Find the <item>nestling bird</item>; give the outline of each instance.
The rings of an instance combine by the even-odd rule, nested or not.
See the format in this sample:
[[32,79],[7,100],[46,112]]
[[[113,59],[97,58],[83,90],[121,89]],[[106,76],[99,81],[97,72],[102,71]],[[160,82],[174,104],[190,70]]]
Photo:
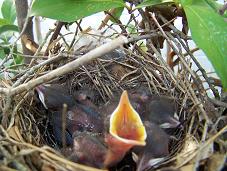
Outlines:
[[[57,85],[58,86],[38,86],[36,89],[45,108],[51,111],[50,117],[54,130],[53,132],[56,140],[60,143],[62,142],[62,105],[65,103],[68,107],[66,114],[66,130],[65,134],[66,140],[66,144],[71,146],[70,153],[64,153],[72,161],[99,168],[108,168],[116,164],[121,161],[127,152],[132,151],[138,156],[137,165],[137,170],[141,171],[151,167],[158,162],[163,160],[169,153],[168,145],[169,137],[161,128],[173,128],[179,125],[179,121],[174,118],[175,106],[173,99],[165,96],[157,96],[151,95],[142,89],[140,89],[129,91],[129,98],[126,91],[123,92],[121,96],[117,96],[104,106],[97,107],[91,100],[89,91],[79,91],[71,95],[61,86]],[[118,100],[120,97],[120,103]]]
[[137,146],[143,146],[147,143],[145,142],[146,136],[146,131],[140,118],[138,113],[134,110],[129,101],[128,96],[126,91],[124,91],[121,96],[120,101],[116,109],[112,111],[112,113],[109,118],[109,131],[104,133],[104,136],[100,135],[91,134],[87,132],[78,133],[78,131],[74,137],[74,147],[76,155],[75,154],[70,158],[76,159],[78,162],[97,167],[102,168],[108,168],[116,164],[123,159],[125,155],[132,147]]
[[[173,117],[175,110],[172,101],[168,97],[162,96],[161,97],[149,95],[143,91],[139,90],[134,90],[133,92],[129,91],[129,98],[132,105],[135,110],[140,114],[146,129],[147,135],[146,146],[136,147],[131,150],[138,156],[138,160],[136,160],[137,166],[137,170],[140,171],[147,169],[162,161],[169,153],[168,144],[169,146],[169,137],[162,128],[176,127],[180,123]],[[103,113],[109,113],[115,109],[117,101],[115,97],[105,106],[103,108]],[[170,101],[172,103],[166,103]],[[174,122],[171,121],[174,120]]]
[[45,108],[52,111],[57,111],[62,110],[63,106],[63,104],[67,104],[68,109],[69,108],[72,107],[75,103],[75,99],[70,95],[63,85],[57,84],[48,84],[44,85],[40,85],[35,88],[38,94],[40,100]]
[[[67,103],[68,98],[65,98],[65,94],[62,94],[61,91],[56,91],[54,96],[60,98],[62,102],[60,103],[51,104],[51,100],[47,100],[48,97],[45,95],[52,96],[49,92],[45,94],[44,90],[47,92],[48,87],[42,86],[37,89],[39,96],[43,98],[41,101],[46,108],[53,110],[51,120],[55,131],[54,132],[56,140],[61,142],[62,132],[61,121],[62,123],[61,111],[57,111],[52,108],[56,105],[56,110],[60,108],[59,104],[66,102],[69,106],[66,116],[66,141],[68,145],[73,144],[73,153],[70,158],[74,161],[101,168],[108,168],[118,163],[133,146],[144,146],[146,138],[146,131],[140,118],[138,113],[134,110],[129,101],[127,91],[124,91],[121,96],[119,104],[108,114],[100,114],[93,105],[89,105],[90,102],[85,98],[81,98],[86,96],[80,96],[81,103],[77,100],[70,96],[74,104],[73,106],[68,101]],[[110,114],[109,120],[109,130],[107,133],[103,125],[105,121],[102,116],[106,116]]]
[[130,97],[129,97],[131,102],[133,106],[141,116],[142,120],[146,120],[156,124],[160,126],[162,128],[176,128],[180,123],[178,119],[174,116],[176,112],[176,105],[173,98],[166,96],[151,95],[146,89],[142,87],[142,88],[130,91],[129,90]]
[[87,100],[82,98],[84,95],[81,93],[74,97],[68,93],[62,85],[55,84],[53,85],[41,85],[36,88],[37,93],[38,91],[39,98],[45,108],[49,110],[50,112],[49,116],[51,125],[53,126],[53,133],[56,140],[58,144],[62,144],[62,131],[63,131],[62,127],[63,115],[62,116],[63,108],[63,104],[67,104],[67,112],[65,113],[66,123],[65,137],[66,139],[66,145],[73,145],[73,138],[72,136],[75,131],[85,131],[97,133],[101,133],[103,130],[103,120],[100,114],[95,107],[95,105],[87,105]]
[[142,147],[135,147],[133,150],[133,152],[137,155],[136,159],[137,167],[137,171],[141,171],[146,170],[154,166],[158,163],[164,160],[169,154],[169,150],[168,146],[169,142],[169,136],[157,125],[153,123],[146,121],[144,122],[146,128],[147,134],[146,146]]
[[[134,109],[138,112],[140,116],[143,121],[148,121],[156,124],[162,128],[164,129],[169,128],[176,128],[180,123],[178,119],[174,116],[176,112],[176,105],[173,98],[166,96],[151,95],[148,91],[143,87],[138,89],[129,90],[129,98],[132,105]],[[110,113],[110,111],[114,109],[117,105],[117,100],[120,96],[115,94],[115,97],[109,101],[104,109],[104,113]]]

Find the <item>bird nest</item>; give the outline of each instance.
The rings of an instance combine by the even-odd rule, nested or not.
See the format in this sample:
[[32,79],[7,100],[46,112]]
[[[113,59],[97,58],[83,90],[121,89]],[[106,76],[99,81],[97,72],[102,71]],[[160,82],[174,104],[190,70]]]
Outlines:
[[[82,170],[92,170],[96,169],[69,161],[58,151],[49,127],[46,112],[41,106],[34,89],[34,83],[42,76],[42,80],[37,84],[46,83],[51,83],[64,84],[70,93],[84,89],[90,91],[92,99],[99,106],[104,104],[113,97],[116,92],[121,92],[125,90],[137,89],[143,87],[150,91],[151,94],[168,96],[172,97],[175,102],[177,110],[176,114],[179,119],[181,126],[171,130],[171,134],[174,138],[170,142],[169,146],[170,154],[166,159],[151,169],[173,168],[190,169],[197,167],[204,171],[211,167],[214,168],[223,167],[226,149],[222,134],[224,131],[223,126],[224,120],[220,113],[224,108],[211,101],[207,94],[207,90],[203,86],[207,79],[206,74],[187,47],[185,42],[176,39],[180,38],[186,41],[186,37],[180,37],[183,33],[179,31],[172,33],[157,32],[158,36],[162,36],[169,44],[178,58],[177,66],[175,67],[169,65],[164,58],[164,52],[150,42],[155,37],[151,34],[146,37],[147,41],[140,44],[133,39],[131,43],[102,54],[96,59],[88,61],[80,65],[73,70],[68,70],[62,75],[60,69],[50,80],[45,76],[62,67],[83,57],[90,45],[86,45],[84,48],[77,50],[77,54],[66,50],[64,42],[55,42],[55,48],[49,56],[51,57],[33,61],[33,65],[27,67],[24,76],[19,75],[10,80],[1,80],[1,86],[7,89],[13,86],[7,94],[1,97],[2,121],[0,128],[0,165],[1,170]],[[192,68],[192,63],[196,63],[199,72],[195,72]],[[208,83],[210,89],[216,96],[217,93],[212,85]],[[102,47],[107,42],[99,40],[98,46]],[[186,54],[183,54],[181,50],[182,46],[187,50]],[[119,169],[128,169],[123,164]],[[145,51],[143,46],[147,44],[147,50]],[[202,73],[202,76],[197,75]]]

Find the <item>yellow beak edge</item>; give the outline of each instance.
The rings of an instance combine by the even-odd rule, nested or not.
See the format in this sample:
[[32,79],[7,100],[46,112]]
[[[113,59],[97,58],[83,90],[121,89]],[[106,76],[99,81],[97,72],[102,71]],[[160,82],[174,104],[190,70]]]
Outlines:
[[129,100],[127,91],[123,91],[122,95],[121,96],[120,101],[117,107],[110,117],[110,124],[109,133],[114,137],[120,141],[133,146],[142,146],[147,145],[145,141],[147,136],[145,128],[143,124],[139,115],[132,106]]

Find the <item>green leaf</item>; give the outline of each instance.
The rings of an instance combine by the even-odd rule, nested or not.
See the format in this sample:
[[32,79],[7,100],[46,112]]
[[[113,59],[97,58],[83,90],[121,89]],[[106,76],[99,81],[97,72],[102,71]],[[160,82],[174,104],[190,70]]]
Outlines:
[[212,9],[213,7],[213,11],[214,9],[217,13],[219,9],[222,5],[218,3],[213,0],[206,0],[206,2]]
[[173,0],[145,0],[140,4],[135,7],[138,8],[143,8],[144,7],[156,5],[169,2],[173,2]]
[[[3,45],[9,45],[10,43],[10,38],[13,36],[9,34],[8,32],[6,36],[6,34],[0,34],[0,43],[1,41],[0,46]],[[11,36],[8,36],[8,33],[9,35]]]
[[7,55],[9,55],[10,51],[10,48],[8,47],[4,47],[4,53]]
[[2,18],[0,18],[0,26],[5,25],[9,25],[11,23],[7,20]]
[[6,55],[8,55],[10,52],[10,48],[8,47],[1,47],[1,44],[0,46],[0,59],[4,59]]
[[[206,0],[207,4],[217,13],[219,14],[219,10],[223,7],[223,5],[213,0]],[[225,18],[227,17],[227,12],[226,10],[223,15],[220,15]]]
[[9,21],[11,23],[9,24],[14,24],[16,17],[16,11],[14,3],[14,0],[4,0],[2,5],[1,10],[3,18]]
[[124,4],[123,0],[34,0],[31,11],[30,16],[41,16],[54,19],[57,20],[67,22],[72,22],[82,18],[98,12],[107,10],[119,7],[124,7],[125,4]]
[[2,25],[4,26],[0,26],[0,35],[5,32],[9,31],[13,31],[18,32],[18,26],[14,25]]
[[115,8],[113,16],[114,16],[114,20],[111,16],[110,20],[115,23],[116,22],[115,19],[119,19],[122,14],[122,13],[124,9],[124,7],[117,7],[119,8]]
[[14,56],[14,63],[13,61],[12,65],[17,64],[22,64],[24,62],[24,58],[22,56],[18,55],[16,56]]
[[3,48],[0,48],[0,59],[4,59],[5,57],[5,53]]
[[129,35],[133,34],[136,35],[134,34],[138,35],[138,33],[134,24],[129,24],[127,28],[127,31],[131,34]]
[[186,13],[187,18],[193,39],[198,46],[203,50],[211,62],[222,82],[224,89],[227,90],[227,22],[224,21],[224,18],[219,15],[203,0],[195,0],[193,1],[181,0],[184,9]]

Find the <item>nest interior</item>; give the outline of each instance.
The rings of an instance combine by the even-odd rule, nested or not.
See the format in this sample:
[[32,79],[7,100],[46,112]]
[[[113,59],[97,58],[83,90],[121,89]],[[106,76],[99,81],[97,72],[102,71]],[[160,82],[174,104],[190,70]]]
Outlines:
[[[183,167],[192,168],[197,164],[201,170],[207,170],[209,164],[213,162],[216,158],[224,160],[223,155],[226,151],[223,136],[219,136],[222,128],[219,112],[223,109],[210,102],[202,81],[197,72],[194,72],[191,68],[192,58],[188,56],[181,58],[176,69],[171,69],[163,59],[161,53],[154,47],[150,48],[155,52],[146,52],[137,44],[132,44],[130,47],[117,49],[85,65],[83,65],[74,71],[58,77],[49,83],[65,84],[71,94],[82,89],[88,89],[91,93],[92,100],[99,106],[104,104],[116,94],[125,90],[137,89],[143,87],[150,91],[150,94],[171,96],[175,102],[177,110],[177,116],[183,127],[173,129],[171,133],[175,138],[169,143],[170,154],[164,162],[158,163],[156,167],[150,169],[160,169],[170,167],[185,169]],[[30,90],[19,94],[9,99],[6,97],[1,99],[2,113],[6,113],[5,109],[8,104],[8,123],[6,129],[1,126],[0,143],[0,157],[1,169],[32,170],[93,170],[91,168],[68,161],[57,149],[53,136],[49,127],[47,113],[40,103],[34,90]],[[67,57],[49,64],[41,66],[38,70],[25,81],[34,79],[51,71],[75,59],[75,57]],[[126,168],[127,163],[123,163],[114,170],[122,170]],[[13,84],[18,78],[17,78],[6,84]],[[176,54],[180,52],[178,48]],[[183,42],[177,42],[178,44]]]

